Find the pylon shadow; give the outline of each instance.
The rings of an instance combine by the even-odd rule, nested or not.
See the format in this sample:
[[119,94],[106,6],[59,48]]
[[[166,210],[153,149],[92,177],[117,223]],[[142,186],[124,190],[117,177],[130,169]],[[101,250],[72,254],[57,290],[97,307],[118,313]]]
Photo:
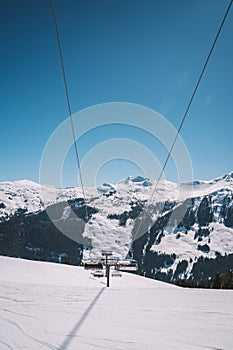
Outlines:
[[77,323],[66,337],[62,344],[58,347],[58,350],[63,350],[68,349],[68,347],[72,341],[75,335],[77,335],[77,333],[87,317],[91,310],[94,306],[102,294],[105,289],[105,287],[103,287],[98,293],[86,310],[81,317]]

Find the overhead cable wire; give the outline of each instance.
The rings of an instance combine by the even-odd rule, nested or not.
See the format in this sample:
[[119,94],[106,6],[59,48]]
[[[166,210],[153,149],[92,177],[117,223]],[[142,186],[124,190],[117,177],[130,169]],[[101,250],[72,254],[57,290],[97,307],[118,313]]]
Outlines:
[[[152,200],[158,188],[158,186],[162,178],[164,171],[171,156],[173,150],[176,143],[181,130],[183,126],[193,101],[199,86],[204,74],[212,54],[217,42],[229,12],[232,5],[233,0],[230,0],[230,2],[225,13],[218,30],[212,45],[210,49],[207,57],[203,66],[200,74],[196,83],[192,94],[182,118],[176,134],[168,153],[161,171],[157,180],[151,196],[149,200],[150,201]],[[134,242],[135,237],[137,237],[139,231],[142,225],[142,223],[143,219],[142,219],[139,224],[137,229],[134,235],[133,240]],[[147,214],[148,209],[146,210],[145,210],[144,214]]]
[[65,68],[62,51],[61,43],[57,19],[54,2],[55,1],[51,0],[51,4],[54,22],[56,32],[56,36],[59,53],[60,60],[63,78],[64,87],[65,91],[70,122],[72,133],[73,142],[75,150],[76,161],[77,163],[78,173],[80,180],[81,187],[84,201],[84,206],[85,210],[86,218],[88,218],[88,213],[86,204],[86,200],[81,169],[81,165],[79,155],[76,138],[73,119],[70,100],[68,87],[66,75]]

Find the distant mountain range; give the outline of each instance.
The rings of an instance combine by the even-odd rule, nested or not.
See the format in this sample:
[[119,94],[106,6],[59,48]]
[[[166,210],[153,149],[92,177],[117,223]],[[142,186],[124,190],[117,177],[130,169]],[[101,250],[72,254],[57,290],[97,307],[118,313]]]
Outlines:
[[[138,261],[139,267],[139,273],[149,277],[172,282],[182,279],[193,281],[207,280],[214,277],[217,272],[221,274],[233,268],[233,172],[222,177],[207,181],[196,181],[192,183],[178,184],[162,180],[155,194],[151,197],[156,181],[140,177],[129,177],[116,185],[106,183],[96,188],[85,188],[86,202],[86,211],[84,205],[81,188],[57,189],[53,187],[41,185],[25,180],[21,181],[0,183],[0,254],[10,256],[39,260],[80,264],[83,257],[99,257],[102,249],[110,249],[119,258],[132,257]],[[79,222],[79,232],[75,233],[70,231],[70,227]],[[64,235],[53,223],[59,223],[68,234]],[[88,249],[88,245],[92,245],[92,250]],[[140,233],[137,227],[141,227]]]

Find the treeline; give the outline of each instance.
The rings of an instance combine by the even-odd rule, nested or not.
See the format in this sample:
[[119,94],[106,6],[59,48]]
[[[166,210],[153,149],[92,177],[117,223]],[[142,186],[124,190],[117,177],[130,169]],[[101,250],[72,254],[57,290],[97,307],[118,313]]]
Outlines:
[[217,273],[215,275],[212,279],[196,281],[194,280],[177,279],[175,283],[177,285],[182,287],[197,288],[221,289],[233,289],[233,271],[229,269],[229,271],[223,274]]

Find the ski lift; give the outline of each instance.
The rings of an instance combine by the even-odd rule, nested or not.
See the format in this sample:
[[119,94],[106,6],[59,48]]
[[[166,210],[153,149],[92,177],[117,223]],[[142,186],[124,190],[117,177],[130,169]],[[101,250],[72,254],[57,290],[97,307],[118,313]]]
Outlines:
[[125,259],[127,260],[122,260],[118,262],[118,266],[119,270],[124,271],[137,271],[138,269],[138,264],[136,260],[132,259]]
[[96,277],[101,278],[99,277],[104,277],[104,272],[101,270],[97,270],[92,273],[94,277]]
[[103,263],[101,261],[97,260],[85,260],[87,261],[83,261],[83,263],[84,269],[91,270],[99,270],[103,269]]
[[[118,264],[119,258],[117,257],[110,257],[112,258],[108,258],[107,261],[108,265],[111,266],[112,266],[116,267]],[[100,260],[105,267],[106,265],[106,258],[101,258]]]
[[112,277],[122,277],[122,273],[118,270],[113,270],[112,273]]

